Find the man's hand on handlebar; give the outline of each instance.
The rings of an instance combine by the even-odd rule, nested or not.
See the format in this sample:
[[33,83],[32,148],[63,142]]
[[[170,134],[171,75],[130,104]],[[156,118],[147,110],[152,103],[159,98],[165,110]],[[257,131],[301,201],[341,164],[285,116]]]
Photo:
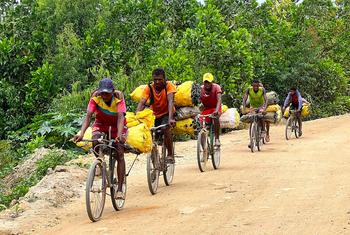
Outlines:
[[168,123],[171,127],[175,127],[176,123],[175,119],[172,118],[171,120],[170,118]]
[[74,143],[81,141],[83,139],[83,135],[79,134],[81,135],[75,135],[73,138],[73,142],[76,142]]

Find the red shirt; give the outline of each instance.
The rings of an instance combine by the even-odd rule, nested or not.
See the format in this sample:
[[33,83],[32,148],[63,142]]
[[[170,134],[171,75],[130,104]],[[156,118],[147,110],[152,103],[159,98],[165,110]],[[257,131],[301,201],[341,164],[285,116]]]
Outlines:
[[200,98],[200,100],[202,103],[204,107],[204,110],[209,109],[215,109],[218,101],[217,96],[220,93],[222,93],[221,88],[218,84],[213,83],[212,86],[211,90],[208,95],[203,87],[205,86],[202,86]]
[[[90,99],[88,106],[88,111],[94,113],[95,113],[95,121],[92,127],[93,132],[99,131],[108,134],[110,125],[111,126],[112,138],[117,138],[117,113],[119,112],[126,113],[126,107],[124,99],[120,100],[115,97],[113,97],[110,105],[107,105],[103,100],[101,96],[95,96]],[[123,123],[126,125],[126,118]],[[122,131],[126,133],[126,129]]]

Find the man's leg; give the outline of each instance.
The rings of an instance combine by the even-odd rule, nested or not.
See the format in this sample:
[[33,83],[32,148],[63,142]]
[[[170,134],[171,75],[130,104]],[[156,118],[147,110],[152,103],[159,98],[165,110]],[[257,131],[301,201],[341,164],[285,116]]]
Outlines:
[[215,118],[213,119],[214,123],[214,127],[215,141],[215,145],[220,146],[219,133],[220,135],[220,125],[219,118]]
[[299,136],[303,135],[302,134],[302,125],[301,112],[297,112],[297,116],[296,114],[299,126]]
[[266,139],[265,137],[266,142],[269,142],[270,140],[270,136],[269,132],[270,128],[270,123],[268,122],[266,122]]
[[124,149],[124,144],[120,143],[117,143],[113,146],[117,149],[116,153],[117,167],[118,189],[116,197],[119,199],[125,199],[125,195],[122,193],[122,189],[125,177],[125,168]]
[[167,157],[169,161],[174,161],[173,144],[173,137],[171,131],[171,130],[172,129],[169,128],[165,129],[164,133],[164,137],[165,145],[167,149]]

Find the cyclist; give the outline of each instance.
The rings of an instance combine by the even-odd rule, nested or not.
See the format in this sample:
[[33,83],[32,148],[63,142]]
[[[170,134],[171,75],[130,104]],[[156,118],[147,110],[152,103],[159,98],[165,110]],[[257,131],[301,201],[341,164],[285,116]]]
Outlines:
[[[122,185],[124,181],[125,173],[124,144],[126,140],[126,136],[127,132],[125,116],[126,108],[125,101],[122,92],[115,90],[112,80],[109,78],[103,78],[99,83],[99,88],[93,92],[88,105],[86,116],[81,128],[80,134],[73,137],[73,140],[77,142],[82,140],[85,132],[90,124],[92,115],[95,114],[95,120],[92,127],[92,139],[99,139],[104,134],[109,134],[109,129],[111,129],[111,137],[117,141],[114,146],[117,150],[115,156],[117,160],[118,190],[116,196],[117,199],[124,199],[125,195],[122,191]],[[99,143],[96,141],[92,143],[94,147]]]
[[170,164],[175,162],[173,151],[173,143],[171,131],[171,127],[174,127],[176,123],[174,117],[175,110],[174,101],[174,96],[176,92],[176,88],[171,82],[167,81],[165,71],[161,68],[156,68],[152,73],[153,83],[148,84],[148,85],[144,90],[142,98],[137,107],[137,111],[140,111],[144,109],[147,100],[150,99],[150,107],[156,117],[155,122],[155,127],[165,124],[170,124],[164,131],[164,139],[167,150],[167,160]]
[[[219,134],[220,132],[220,125],[219,118],[222,112],[221,107],[221,96],[222,92],[221,88],[218,84],[214,83],[213,84],[214,78],[214,76],[210,73],[205,73],[203,76],[203,84],[201,89],[200,100],[203,106],[203,108],[202,115],[206,115],[211,114],[218,118],[213,119],[214,121],[215,143],[216,146],[220,146]],[[210,123],[210,118],[207,118],[206,121]]]
[[[260,81],[256,80],[254,80],[251,87],[247,89],[247,90],[244,95],[243,100],[243,110],[246,110],[247,104],[247,100],[249,97],[250,109],[250,113],[253,109],[257,109],[258,113],[265,113],[267,106],[267,98],[265,89],[262,87]],[[267,143],[268,142],[270,141],[269,130],[269,123],[262,120],[261,119],[261,124],[263,132],[263,136],[266,133],[265,139]],[[266,132],[265,129],[265,125],[266,127]]]
[[294,110],[297,112],[295,113],[299,124],[299,136],[303,135],[302,134],[302,122],[301,118],[302,102],[302,97],[300,93],[297,89],[296,87],[292,87],[285,100],[284,103],[282,111],[283,114],[285,110],[291,103],[290,110]]

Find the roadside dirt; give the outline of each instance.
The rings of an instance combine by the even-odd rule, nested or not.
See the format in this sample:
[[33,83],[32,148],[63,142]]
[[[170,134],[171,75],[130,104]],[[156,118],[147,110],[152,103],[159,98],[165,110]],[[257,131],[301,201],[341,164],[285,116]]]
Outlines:
[[59,206],[46,205],[46,210],[42,210],[40,214],[30,213],[33,209],[26,209],[18,218],[12,219],[2,215],[0,222],[0,234],[105,234],[261,234],[350,234],[350,147],[350,115],[305,122],[303,135],[300,139],[284,140],[284,125],[272,127],[271,134],[271,142],[264,146],[262,152],[253,153],[247,148],[248,138],[248,130],[233,132],[222,136],[222,161],[220,170],[213,170],[211,165],[206,173],[199,173],[196,161],[196,141],[190,141],[177,144],[176,152],[184,157],[178,159],[173,184],[168,188],[162,183],[157,194],[152,196],[148,190],[146,178],[145,155],[140,158],[128,179],[128,190],[125,208],[120,213],[113,210],[110,200],[106,200],[106,207],[101,221],[94,223],[90,222],[85,211],[84,190],[83,186],[87,170],[78,170],[74,173],[78,183],[66,190],[75,192],[71,199]]

